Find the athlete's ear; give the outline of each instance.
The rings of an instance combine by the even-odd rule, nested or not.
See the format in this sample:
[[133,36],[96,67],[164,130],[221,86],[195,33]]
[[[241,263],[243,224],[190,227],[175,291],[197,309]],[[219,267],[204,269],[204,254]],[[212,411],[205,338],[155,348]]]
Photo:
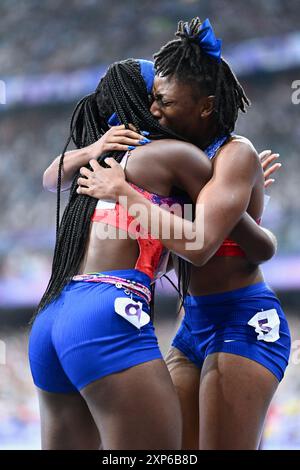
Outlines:
[[213,94],[202,99],[201,108],[201,118],[204,119],[208,117],[213,113],[215,104],[215,97]]

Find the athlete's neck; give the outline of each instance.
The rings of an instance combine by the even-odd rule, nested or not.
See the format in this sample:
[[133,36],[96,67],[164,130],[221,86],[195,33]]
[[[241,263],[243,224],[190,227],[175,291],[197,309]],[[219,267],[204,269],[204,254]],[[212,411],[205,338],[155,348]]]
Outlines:
[[194,143],[196,145],[201,149],[204,150],[218,137],[217,128],[216,124],[211,121],[210,122],[203,124],[202,128],[199,133]]

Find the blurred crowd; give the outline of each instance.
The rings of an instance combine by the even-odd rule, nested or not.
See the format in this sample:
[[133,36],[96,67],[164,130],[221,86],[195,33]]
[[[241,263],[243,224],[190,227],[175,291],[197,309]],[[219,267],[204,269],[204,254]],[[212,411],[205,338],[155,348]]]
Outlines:
[[27,360],[27,344],[28,340],[24,329],[17,330],[12,330],[0,331],[1,350],[0,367],[0,450],[17,448],[24,449],[40,448],[39,423],[39,415],[37,397],[32,381]]
[[17,0],[0,0],[0,16],[2,20],[0,26],[0,71],[3,76],[18,74],[32,74],[52,71],[71,70],[90,65],[106,63],[126,57],[150,57],[163,43],[172,38],[179,18],[188,19],[194,16],[211,19],[218,35],[223,39],[225,44],[251,38],[278,35],[297,30],[299,23],[299,0],[250,0],[246,2],[242,0],[126,0],[69,0],[65,2],[61,0],[28,0],[21,2]]
[[300,154],[299,144],[300,134],[300,105],[292,104],[291,98],[292,92],[291,85],[297,76],[296,72],[290,72],[253,77],[241,81],[252,103],[246,115],[241,115],[237,127],[237,132],[249,138],[259,152],[265,149],[270,149],[280,154],[280,160],[283,166],[275,176],[275,184],[266,191],[271,197],[263,217],[263,223],[269,228],[273,230],[278,238],[279,250],[279,255],[297,254],[300,250],[299,232],[300,228],[299,209],[300,211],[299,188]]

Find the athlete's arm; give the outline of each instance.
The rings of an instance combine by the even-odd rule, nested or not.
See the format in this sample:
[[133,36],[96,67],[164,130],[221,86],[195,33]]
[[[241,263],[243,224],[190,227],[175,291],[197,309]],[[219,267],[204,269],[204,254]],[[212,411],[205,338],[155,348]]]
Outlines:
[[213,177],[199,194],[196,210],[196,222],[199,217],[197,213],[204,207],[204,231],[205,235],[203,248],[196,255],[196,264],[203,265],[216,251],[226,237],[231,232],[230,236],[241,246],[246,253],[248,260],[254,264],[258,264],[271,258],[276,250],[276,244],[272,234],[258,226],[254,220],[246,213],[249,203],[253,187],[261,176],[261,167],[256,151],[249,143],[235,141],[223,148],[222,153],[214,160],[214,172]]
[[[257,177],[261,177],[261,166],[264,173],[265,183],[265,188],[275,181],[268,178],[281,167],[280,163],[273,163],[279,155],[274,154],[270,151],[264,151],[258,156],[250,142],[234,142],[223,149],[222,155],[214,166],[214,176],[210,182],[213,188],[214,197],[206,190],[210,187],[204,187],[202,194],[202,199],[206,193],[206,200],[197,199],[200,204],[202,203],[206,213],[203,218],[205,235],[203,255],[205,254],[205,247],[209,248],[208,239],[213,242],[213,235],[209,232],[210,226],[208,223],[210,214],[212,216],[217,213],[218,208],[222,211],[222,205],[226,202],[225,190],[228,194],[228,201],[235,197],[234,191],[237,191],[236,200],[240,197],[243,186],[249,190],[249,200],[254,183],[251,184],[251,168],[243,168],[247,161],[241,163],[240,173],[246,170],[248,173],[249,180],[243,183],[239,175],[238,166],[235,161],[230,162],[229,155],[232,155],[233,160],[242,158],[249,159],[249,163],[254,163],[253,173],[255,176],[254,182]],[[275,254],[277,247],[277,240],[273,233],[263,227],[259,227],[250,215],[240,209],[241,218],[237,224],[238,218],[236,217],[233,230],[229,236],[240,245],[244,251],[249,262],[255,264],[259,264],[268,260]],[[220,220],[225,222],[224,229],[225,237],[219,236],[220,245],[229,232],[227,232],[229,219],[223,218],[220,213]],[[186,174],[190,179],[191,175],[178,165],[179,173],[184,180]],[[228,211],[233,204],[233,211],[238,207],[236,202],[230,204]],[[214,230],[215,223],[211,222],[212,232],[220,233]],[[214,245],[219,248],[217,240]],[[248,199],[244,207],[248,207]],[[205,169],[201,169],[205,175]],[[215,177],[217,171],[217,180]],[[184,184],[188,184],[187,180]]]
[[213,174],[213,170],[211,162],[201,150],[192,144],[176,141],[172,141],[168,145],[167,149],[161,153],[160,157],[161,165],[164,165],[163,170],[173,173],[171,177],[174,186],[183,190],[190,198],[193,203],[196,203],[199,193],[211,178]]
[[[249,223],[248,217],[243,217],[230,234],[230,237],[234,239],[239,245],[241,245],[246,253],[248,260],[254,262],[255,259],[259,259],[259,254],[262,253],[260,262],[266,261],[268,260],[267,255],[269,253],[271,258],[277,249],[277,240],[274,234],[266,228],[262,227],[261,228],[269,237],[269,240],[265,236],[261,231],[257,230],[257,226]],[[264,187],[268,188],[275,182],[274,175],[281,167],[281,163],[276,161],[279,157],[279,153],[274,153],[270,150],[264,150],[259,154],[259,158],[264,174]],[[271,242],[271,246],[268,241],[270,240]]]
[[[70,189],[74,177],[77,171],[82,167],[87,165],[91,159],[96,159],[103,153],[111,151],[127,151],[129,146],[134,146],[141,145],[141,142],[145,137],[130,129],[125,129],[124,125],[114,126],[108,131],[96,142],[86,147],[66,152],[63,160],[62,177],[61,190],[64,191]],[[58,171],[61,155],[59,155],[50,165],[45,171],[43,175],[43,188],[52,192],[56,192],[57,188]]]
[[[259,227],[256,223],[248,214],[244,214],[249,204],[252,189],[261,171],[257,155],[249,145],[242,143],[235,142],[223,150],[222,158],[216,159],[214,166],[214,175],[199,194],[196,205],[196,216],[193,223],[174,215],[170,216],[167,212],[145,201],[148,206],[148,218],[145,222],[149,228],[159,226],[161,231],[158,235],[166,246],[175,253],[196,265],[202,266],[212,257],[224,240],[242,218],[242,223],[232,235],[245,251],[250,262],[257,264],[273,257],[276,248],[273,237],[266,231]],[[142,199],[138,197],[135,191],[128,187],[123,192],[128,198],[128,206],[137,203],[142,203]],[[164,237],[163,229],[169,222],[171,226],[171,238]],[[180,233],[181,237],[176,239],[173,234]],[[204,239],[200,238],[203,230]]]
[[263,227],[259,227],[253,219],[246,213],[230,234],[230,238],[239,244],[245,253],[248,260],[249,261],[254,264],[260,264],[272,258],[276,252],[277,248],[277,240],[274,234],[269,230]]
[[[79,178],[78,182],[81,186],[77,189],[79,193],[88,194],[96,198],[126,196],[129,210],[133,215],[138,216],[141,224],[162,240],[165,246],[180,256],[197,265],[204,265],[217,250],[224,239],[241,218],[248,206],[252,189],[258,174],[261,170],[255,151],[245,144],[235,143],[233,148],[227,151],[215,165],[214,175],[198,196],[196,210],[196,217],[193,223],[175,215],[171,215],[166,211],[152,204],[127,184],[121,167],[112,159],[106,159],[113,168],[113,174],[102,168],[95,162],[91,162],[94,173],[84,168],[80,171],[85,178]],[[236,238],[243,242],[243,232],[248,228],[253,249],[246,252],[252,256],[251,262],[258,263],[270,258],[275,253],[275,247],[272,239],[267,232],[260,228],[248,215],[243,215],[243,224],[236,234]],[[252,238],[257,232],[263,249],[256,247]],[[138,213],[142,205],[147,208],[147,212]],[[201,235],[204,226],[205,236],[202,244]],[[187,169],[180,169],[180,173],[188,173]],[[168,236],[168,227],[170,227],[170,236]],[[203,207],[205,208],[203,218],[202,213]]]

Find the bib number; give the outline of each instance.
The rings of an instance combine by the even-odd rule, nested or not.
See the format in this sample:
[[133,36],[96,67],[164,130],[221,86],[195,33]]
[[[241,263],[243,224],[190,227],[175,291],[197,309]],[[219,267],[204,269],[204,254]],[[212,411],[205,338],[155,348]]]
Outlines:
[[137,302],[129,298],[120,297],[115,299],[114,307],[117,314],[121,316],[129,322],[134,326],[139,329],[150,322],[150,317],[147,313],[142,310],[142,302]]
[[257,340],[262,341],[270,342],[274,342],[278,340],[280,336],[279,334],[280,320],[276,309],[272,309],[259,312],[255,315],[248,321],[248,325],[249,325],[255,328],[255,332],[258,333]]

